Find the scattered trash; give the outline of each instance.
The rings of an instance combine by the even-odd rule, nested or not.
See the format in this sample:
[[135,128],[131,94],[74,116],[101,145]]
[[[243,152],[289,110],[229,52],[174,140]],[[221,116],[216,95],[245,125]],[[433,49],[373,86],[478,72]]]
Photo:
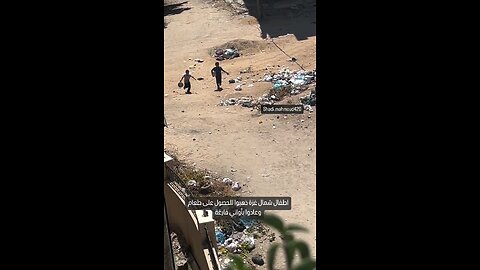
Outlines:
[[234,169],[231,169],[231,172],[236,172],[238,170]]
[[240,221],[247,229],[257,224],[258,222],[257,220],[250,218],[245,217],[241,217],[240,220]]
[[[269,99],[275,101],[280,100],[283,96],[288,95],[296,95],[312,87],[310,86],[316,83],[316,71],[306,71],[302,70],[298,71],[291,71],[287,68],[282,68],[279,72],[271,74],[267,73],[264,74],[264,78],[260,81],[268,82],[272,82],[272,89],[271,93],[277,93],[280,95],[270,95]],[[271,98],[274,96],[276,98]]]
[[200,63],[204,62],[204,60],[200,59],[194,59],[194,61]]
[[222,49],[216,50],[214,55],[213,56],[216,60],[221,61],[228,59],[232,59],[240,56],[238,50],[232,47],[232,48],[222,50],[224,49]]
[[247,86],[249,87],[254,87],[254,84],[250,84],[250,85]]
[[232,189],[233,191],[237,191],[241,189],[241,187],[238,182],[236,182],[232,185]]
[[243,97],[238,101],[238,105],[241,105],[243,107],[252,107],[254,106],[252,98],[244,97]]
[[236,91],[241,91],[242,89],[241,85],[237,85],[235,88]]
[[228,82],[231,84],[235,83],[237,81],[233,79],[230,79]]
[[202,186],[201,185],[200,192],[200,193],[204,194],[208,194],[212,192],[212,185],[209,181],[209,183],[207,183]]
[[245,246],[248,250],[253,250],[255,247],[255,241],[253,236],[248,236],[244,234],[241,240],[241,244]]
[[221,181],[224,183],[228,185],[232,185],[233,181],[229,178],[225,178]]
[[[225,106],[238,105],[245,107],[254,107],[256,104],[255,100],[251,97],[243,97],[239,99],[233,98],[231,98],[225,101],[221,101],[219,105],[221,106]],[[239,91],[238,89],[237,91]]]
[[192,186],[195,187],[197,184],[195,180],[190,180],[187,182],[187,186],[191,186],[190,187]]
[[316,104],[316,94],[312,92],[308,95],[300,98],[301,103],[306,105],[315,106]]
[[306,105],[304,104],[303,106],[305,111],[313,112],[313,109],[311,105]]
[[248,73],[252,72],[252,68],[250,65],[248,68],[240,71],[240,74]]
[[223,244],[225,241],[225,235],[224,233],[220,231],[216,231],[215,236],[216,234],[216,239],[218,243]]

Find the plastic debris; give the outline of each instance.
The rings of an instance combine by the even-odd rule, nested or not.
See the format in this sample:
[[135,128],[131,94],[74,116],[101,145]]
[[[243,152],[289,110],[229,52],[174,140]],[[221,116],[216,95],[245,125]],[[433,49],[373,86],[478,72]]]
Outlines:
[[250,218],[242,217],[241,216],[240,221],[247,229],[255,225],[258,221],[254,219]]
[[235,182],[232,186],[232,190],[235,191],[237,191],[241,189],[241,187],[239,183],[237,182]]
[[212,56],[215,57],[217,61],[222,61],[226,59],[231,59],[241,56],[236,48],[230,48],[228,49],[223,49],[225,50],[220,49],[216,50],[214,55]]
[[260,81],[268,82],[272,82],[272,91],[280,93],[282,90],[282,94],[279,96],[275,95],[275,99],[274,97],[273,100],[271,95],[269,99],[275,101],[281,99],[282,96],[284,96],[283,90],[285,90],[291,95],[296,95],[308,89],[313,85],[316,84],[316,71],[306,71],[302,70],[298,71],[291,71],[287,68],[283,68],[276,73],[271,74],[265,73],[264,78]]
[[317,105],[316,104],[316,95],[315,93],[311,93],[308,95],[300,98],[300,100],[302,103],[303,104],[313,106]]
[[228,185],[232,185],[233,181],[229,178],[225,178],[221,181],[224,183]]
[[219,105],[221,106],[225,106],[238,105],[245,107],[252,107],[256,105],[257,104],[255,100],[251,97],[243,97],[239,99],[233,98],[231,98],[225,101],[221,101]]
[[223,244],[225,241],[225,235],[224,233],[220,231],[216,231],[215,236],[216,234],[216,239],[218,243]]

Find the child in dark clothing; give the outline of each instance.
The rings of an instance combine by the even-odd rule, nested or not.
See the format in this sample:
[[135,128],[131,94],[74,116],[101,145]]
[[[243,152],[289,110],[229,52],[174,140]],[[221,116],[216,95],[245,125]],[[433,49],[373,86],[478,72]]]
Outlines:
[[223,88],[221,88],[222,78],[222,72],[224,72],[228,75],[230,74],[224,70],[223,69],[223,68],[219,66],[219,62],[216,62],[215,65],[215,67],[211,70],[212,76],[216,78],[217,90],[215,91],[219,91]]

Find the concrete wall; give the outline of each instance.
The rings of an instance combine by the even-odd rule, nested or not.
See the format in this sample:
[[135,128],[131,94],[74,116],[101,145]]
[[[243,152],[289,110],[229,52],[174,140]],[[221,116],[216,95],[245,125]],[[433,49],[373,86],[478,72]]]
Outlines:
[[175,270],[173,255],[173,252],[171,246],[170,236],[170,232],[167,225],[167,222],[166,209],[164,204],[164,269],[169,270]]
[[[168,226],[171,231],[182,235],[188,245],[197,265],[192,265],[193,270],[198,267],[199,270],[205,270],[216,269],[213,265],[219,265],[216,246],[217,246],[215,235],[214,221],[212,217],[213,214],[210,210],[208,217],[203,217],[203,211],[196,211],[198,217],[195,217],[194,212],[187,209],[181,195],[176,192],[168,183],[167,175],[164,173],[164,191],[166,210],[168,217]],[[214,253],[210,255],[208,248],[209,244],[208,238],[209,236]],[[164,166],[171,158],[164,154]],[[205,229],[206,228],[208,232],[208,237]],[[213,261],[211,255],[213,255]]]
[[[178,193],[165,183],[164,187],[165,191],[166,207],[167,205],[169,227],[171,231],[181,234],[189,245],[192,254],[200,270],[213,269],[214,262],[212,262],[211,258],[205,250],[207,250],[207,240],[206,233],[204,228],[206,227],[209,233],[210,238],[213,243],[214,255],[213,253],[218,266],[218,257],[216,253],[216,242],[214,232],[214,225],[213,220],[211,221],[205,219],[200,222],[197,221],[192,211],[186,210],[185,203]],[[211,217],[212,213],[210,212],[209,216]]]

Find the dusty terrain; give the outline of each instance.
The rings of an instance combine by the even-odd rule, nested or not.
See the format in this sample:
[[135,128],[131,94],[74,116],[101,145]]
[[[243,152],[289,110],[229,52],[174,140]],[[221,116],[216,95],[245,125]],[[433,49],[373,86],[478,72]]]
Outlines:
[[[316,35],[300,39],[293,35],[274,37],[274,41],[284,52],[278,49],[270,40],[261,38],[266,35],[255,17],[239,14],[234,15],[228,9],[216,6],[211,1],[191,0],[187,2],[173,0],[169,3],[183,3],[177,7],[177,11],[164,17],[166,22],[164,46],[165,68],[164,92],[165,116],[169,125],[165,130],[164,142],[167,151],[175,153],[177,157],[191,163],[196,163],[197,167],[215,171],[244,185],[240,191],[249,196],[292,196],[293,211],[276,211],[287,223],[296,223],[306,227],[310,233],[297,234],[299,238],[305,240],[309,245],[314,255],[316,250],[316,233],[315,226],[316,212],[315,201],[316,185],[315,181],[316,169],[316,111],[302,115],[261,115],[255,110],[238,106],[218,106],[220,101],[232,97],[252,96],[259,97],[271,88],[271,83],[256,81],[262,78],[267,70],[277,71],[282,67],[299,68],[295,63],[289,62],[285,52],[294,57],[308,71],[316,68]],[[238,39],[250,41],[238,44],[244,44],[239,58],[222,61],[221,66],[231,74],[223,77],[223,91],[215,92],[215,84],[210,72],[216,60],[209,54],[212,48]],[[204,77],[202,81],[192,81],[192,95],[185,95],[184,90],[177,87],[178,82],[186,69],[190,69],[191,73],[194,77]],[[254,83],[254,87],[244,87],[241,92],[234,91],[235,84],[229,84],[227,80],[237,78],[240,74],[248,84]],[[244,74],[239,72],[250,67],[252,72]],[[202,63],[194,62],[197,57],[205,61]],[[270,24],[275,25],[271,19]]]

